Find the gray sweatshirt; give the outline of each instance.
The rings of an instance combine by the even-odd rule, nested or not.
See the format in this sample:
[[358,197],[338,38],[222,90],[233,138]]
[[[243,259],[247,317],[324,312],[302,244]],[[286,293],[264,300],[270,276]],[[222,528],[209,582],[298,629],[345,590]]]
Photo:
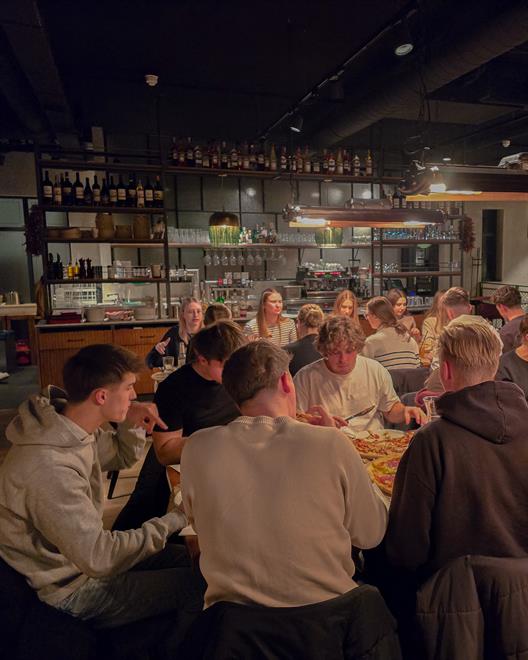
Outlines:
[[[167,537],[182,528],[181,514],[175,512],[145,522],[138,530],[113,532],[103,529],[102,518],[104,503],[104,471],[132,466],[138,459],[145,444],[145,432],[122,423],[117,430],[98,428],[94,434],[89,434],[59,412],[65,404],[64,399],[52,400],[45,394],[33,396],[20,406],[18,415],[7,428],[6,436],[12,445],[0,469],[0,556],[17,571],[25,576],[42,601],[55,606],[79,588],[89,577],[102,578],[125,572],[140,561],[161,550],[165,545]],[[65,394],[53,387],[54,393]]]

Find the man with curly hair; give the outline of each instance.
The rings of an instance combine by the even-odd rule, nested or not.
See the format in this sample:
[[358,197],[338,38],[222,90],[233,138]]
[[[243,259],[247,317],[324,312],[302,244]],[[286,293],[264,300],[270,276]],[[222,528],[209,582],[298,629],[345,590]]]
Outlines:
[[299,409],[306,410],[315,405],[322,405],[333,415],[350,419],[350,426],[354,429],[376,431],[384,428],[384,420],[396,424],[404,423],[409,424],[412,418],[420,424],[426,421],[424,414],[419,408],[406,406],[398,399],[389,372],[377,361],[358,355],[364,344],[364,337],[349,318],[340,316],[332,316],[321,326],[317,347],[323,358],[306,366],[297,373],[294,380],[297,394],[297,405]]

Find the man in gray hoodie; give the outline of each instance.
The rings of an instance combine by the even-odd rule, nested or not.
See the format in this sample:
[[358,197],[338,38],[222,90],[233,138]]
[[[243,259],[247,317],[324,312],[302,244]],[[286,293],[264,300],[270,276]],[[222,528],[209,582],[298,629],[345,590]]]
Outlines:
[[133,353],[113,345],[92,345],[82,349],[67,362],[64,369],[65,393],[52,386],[44,393],[32,397],[20,406],[19,413],[6,430],[6,436],[12,445],[0,470],[0,557],[25,577],[42,601],[100,627],[113,627],[173,610],[199,611],[202,606],[202,585],[190,568],[185,548],[166,544],[167,538],[187,524],[184,515],[177,509],[163,516],[146,521],[139,530],[113,532],[103,529],[102,518],[104,503],[104,471],[129,467],[137,461],[145,444],[145,431],[150,432],[155,424],[165,427],[154,404],[136,403],[134,385],[142,363]]

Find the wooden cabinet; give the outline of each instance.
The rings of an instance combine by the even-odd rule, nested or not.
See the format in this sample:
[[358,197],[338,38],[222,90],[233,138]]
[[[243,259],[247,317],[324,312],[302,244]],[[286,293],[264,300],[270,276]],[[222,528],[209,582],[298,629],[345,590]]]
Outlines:
[[[52,384],[63,388],[62,370],[66,361],[80,349],[87,345],[110,343],[122,346],[135,353],[145,362],[146,357],[150,350],[172,326],[147,326],[145,327],[135,327],[63,331],[40,331],[38,335],[40,383],[42,387]],[[136,390],[138,394],[154,393],[154,383],[151,377],[152,371],[146,367],[138,376]]]

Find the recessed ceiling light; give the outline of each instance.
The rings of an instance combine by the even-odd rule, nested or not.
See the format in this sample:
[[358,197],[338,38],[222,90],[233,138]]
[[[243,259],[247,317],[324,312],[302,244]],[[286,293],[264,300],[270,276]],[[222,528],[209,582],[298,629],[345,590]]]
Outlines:
[[451,162],[452,158],[447,156],[442,158],[443,162]]

